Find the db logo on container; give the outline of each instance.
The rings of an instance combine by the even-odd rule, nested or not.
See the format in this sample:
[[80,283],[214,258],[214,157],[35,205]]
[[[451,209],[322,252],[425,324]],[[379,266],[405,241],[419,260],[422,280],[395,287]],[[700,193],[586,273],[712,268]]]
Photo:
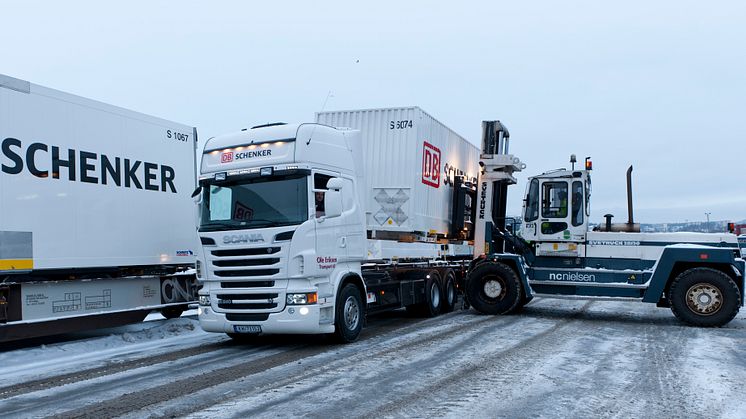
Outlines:
[[425,141],[423,145],[422,180],[423,183],[434,188],[438,188],[440,184],[440,173],[441,151],[433,145]]
[[226,163],[233,162],[234,156],[233,152],[225,152],[221,154],[221,163]]

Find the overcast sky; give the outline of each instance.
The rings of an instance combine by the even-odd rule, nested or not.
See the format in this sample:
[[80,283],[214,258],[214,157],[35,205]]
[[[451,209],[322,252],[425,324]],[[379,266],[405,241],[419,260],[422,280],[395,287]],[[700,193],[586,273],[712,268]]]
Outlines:
[[326,110],[417,105],[474,143],[479,143],[482,119],[500,119],[511,129],[511,151],[529,165],[510,196],[509,213],[518,214],[527,176],[567,165],[570,153],[594,157],[592,221],[599,222],[608,211],[620,222],[626,221],[625,168],[633,164],[636,222],[676,222],[704,220],[707,211],[713,220],[746,220],[746,1],[682,1],[531,1],[437,2],[433,1],[309,2],[132,1],[112,2],[0,1],[0,73],[198,127],[201,139],[270,121],[309,122],[326,101]]

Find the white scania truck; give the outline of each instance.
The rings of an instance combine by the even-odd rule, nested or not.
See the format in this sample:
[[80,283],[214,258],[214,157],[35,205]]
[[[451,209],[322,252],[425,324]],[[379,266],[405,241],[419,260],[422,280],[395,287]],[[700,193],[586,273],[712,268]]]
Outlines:
[[203,248],[197,262],[197,274],[203,285],[199,293],[201,326],[207,331],[225,333],[237,339],[255,333],[289,333],[310,334],[335,333],[342,342],[357,339],[367,313],[404,307],[427,316],[454,309],[458,284],[472,258],[473,202],[480,150],[417,107],[319,113],[315,124],[268,124],[207,140],[202,158],[198,189],[201,221],[198,229]]
[[141,321],[151,310],[160,310],[167,317],[179,316],[187,303],[196,302],[196,280],[193,270],[198,243],[194,225],[193,201],[189,196],[195,186],[196,130],[192,127],[127,110],[0,75],[0,342]]

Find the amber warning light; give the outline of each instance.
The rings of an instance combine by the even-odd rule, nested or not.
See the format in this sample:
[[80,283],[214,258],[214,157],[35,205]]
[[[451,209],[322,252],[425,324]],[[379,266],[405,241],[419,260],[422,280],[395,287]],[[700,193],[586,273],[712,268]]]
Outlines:
[[585,170],[592,170],[592,164],[591,157],[586,157],[585,160]]

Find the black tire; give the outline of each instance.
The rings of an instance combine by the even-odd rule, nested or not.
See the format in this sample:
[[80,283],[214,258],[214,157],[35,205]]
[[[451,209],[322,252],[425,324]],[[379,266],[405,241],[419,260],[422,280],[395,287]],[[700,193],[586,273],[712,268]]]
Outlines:
[[444,272],[444,283],[442,295],[442,306],[441,313],[447,313],[452,312],[457,304],[458,294],[456,287],[456,277],[454,271],[449,269]]
[[437,271],[432,271],[427,275],[428,277],[425,284],[425,301],[423,307],[423,314],[427,317],[435,317],[440,314],[443,300],[440,282],[440,276]]
[[350,343],[356,341],[360,334],[363,326],[365,310],[359,289],[354,284],[346,284],[342,289],[337,299],[335,310],[335,337],[338,342],[343,343]]
[[160,312],[163,317],[167,319],[171,319],[180,317],[186,309],[186,307],[182,305],[183,306],[170,306],[160,309]]
[[702,327],[719,327],[728,323],[737,315],[740,306],[741,296],[739,289],[733,280],[723,272],[711,268],[700,267],[687,270],[677,276],[673,281],[669,289],[668,296],[673,314],[680,320],[690,325]]
[[512,312],[518,307],[522,293],[520,280],[515,272],[507,265],[497,262],[484,262],[475,267],[468,275],[466,286],[466,291],[470,305],[483,314],[506,314]]
[[[423,290],[424,294],[423,296],[424,300],[420,303],[407,306],[406,307],[408,314],[418,317],[436,317],[441,311],[443,301],[442,300],[442,291],[440,287],[440,276],[437,271],[431,271],[427,273]],[[421,278],[422,272],[418,274]]]

